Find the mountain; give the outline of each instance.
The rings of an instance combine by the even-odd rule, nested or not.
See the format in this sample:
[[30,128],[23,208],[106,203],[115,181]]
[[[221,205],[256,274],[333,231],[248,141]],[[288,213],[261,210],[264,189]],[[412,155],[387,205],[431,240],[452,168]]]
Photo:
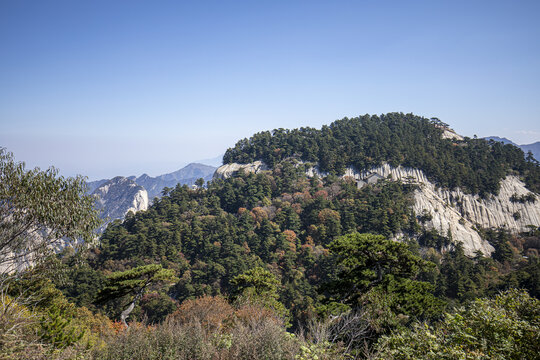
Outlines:
[[400,114],[388,114],[380,118],[375,116],[340,120],[319,130],[306,128],[291,130],[280,129],[256,134],[249,139],[243,139],[225,153],[223,165],[214,174],[215,179],[231,177],[241,169],[245,172],[258,173],[272,167],[287,159],[295,159],[306,167],[306,175],[324,178],[329,174],[352,178],[365,184],[367,174],[376,174],[384,178],[404,181],[419,187],[414,192],[414,202],[412,207],[416,214],[425,214],[427,219],[423,225],[436,231],[441,235],[451,234],[454,240],[463,244],[465,252],[472,257],[477,250],[489,255],[494,249],[483,237],[482,228],[505,228],[514,233],[527,231],[529,225],[540,226],[540,207],[537,201],[515,201],[531,195],[531,199],[538,199],[540,186],[540,168],[528,162],[510,140],[502,138],[490,138],[497,142],[491,144],[485,140],[464,138],[438,123],[412,116]]
[[160,197],[164,187],[173,188],[178,184],[185,185],[193,185],[200,177],[206,181],[210,181],[216,169],[215,167],[198,163],[191,163],[180,170],[170,173],[154,177],[144,174],[139,177],[132,176],[128,177],[119,176],[112,179],[103,179],[86,183],[88,187],[87,193],[97,196],[98,204],[101,218],[105,220],[105,224],[98,230],[103,231],[107,224],[113,220],[118,219],[123,219],[126,213],[130,210],[134,211],[145,210],[155,197]]
[[215,167],[198,163],[191,163],[179,170],[171,173],[165,174],[155,177],[150,177],[149,175],[145,174],[135,179],[136,183],[144,187],[148,192],[149,197],[151,200],[155,197],[160,197],[162,191],[165,187],[174,188],[177,184],[186,185],[193,185],[199,178],[203,178],[205,182],[211,180],[216,169]]
[[[208,295],[234,296],[239,280],[251,269],[261,267],[275,277],[276,297],[290,313],[292,324],[300,324],[314,314],[331,311],[343,298],[330,293],[343,274],[366,274],[373,280],[366,283],[377,287],[375,301],[391,301],[394,310],[412,318],[424,315],[425,305],[434,303],[415,300],[423,291],[454,304],[489,294],[509,286],[539,292],[534,275],[538,268],[537,256],[540,249],[539,165],[526,159],[521,150],[512,145],[460,136],[441,123],[409,114],[393,114],[339,120],[319,129],[309,128],[263,132],[242,140],[226,152],[223,165],[206,188],[176,187],[154,201],[147,211],[140,211],[127,221],[110,223],[102,236],[91,265],[99,272],[131,268],[143,264],[159,263],[178,272],[179,280],[159,296],[164,300],[183,301]],[[404,266],[426,265],[425,273],[415,273],[414,281],[423,279],[423,285],[386,276],[377,265],[393,259],[402,259],[406,248],[424,260]],[[339,286],[345,295],[360,282]],[[397,254],[387,252],[385,244],[402,248]],[[354,240],[357,236],[370,238],[365,243]],[[351,272],[342,260],[350,260]]]
[[482,138],[488,141],[491,140],[501,142],[504,144],[510,144],[518,147],[520,146],[516,144],[510,140],[506,138],[502,137],[503,138],[496,136],[491,136]]
[[501,142],[505,144],[511,144],[522,149],[525,154],[526,154],[530,151],[531,151],[535,159],[538,160],[540,159],[540,141],[535,143],[529,144],[518,145],[506,138],[503,138],[495,136],[489,136],[491,137],[486,137],[483,139],[490,140]]
[[[111,180],[109,179],[102,179],[94,181],[88,182],[87,183],[87,187],[88,185],[87,192],[88,194],[92,194],[95,190],[105,183]],[[132,178],[131,180],[133,180]]]
[[126,214],[131,211],[135,213],[142,210],[147,210],[149,203],[147,191],[141,186],[136,184],[134,181],[124,177],[119,176],[104,182],[91,193],[96,199],[96,204],[101,216],[99,217],[105,221],[97,232],[102,232],[110,222],[116,219],[123,219]]
[[213,158],[205,159],[196,161],[196,163],[198,163],[213,166],[217,168],[223,164],[223,154]]
[[529,151],[531,151],[535,159],[540,161],[540,141],[531,144],[519,145],[520,148],[526,153]]

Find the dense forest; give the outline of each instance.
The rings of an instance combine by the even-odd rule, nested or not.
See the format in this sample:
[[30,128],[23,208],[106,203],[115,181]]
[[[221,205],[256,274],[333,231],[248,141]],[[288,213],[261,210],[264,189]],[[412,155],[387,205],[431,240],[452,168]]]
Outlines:
[[[350,164],[360,170],[383,162],[421,168],[441,186],[461,186],[472,192],[497,192],[498,181],[508,173],[520,174],[534,190],[540,182],[538,163],[513,146],[476,139],[460,141],[440,138],[444,124],[410,115],[392,114],[340,120],[322,129],[277,130],[258,134],[228,150],[223,161],[244,163],[262,159],[271,169],[256,174],[240,172],[227,179],[217,179],[194,190],[183,185],[166,189],[147,211],[128,214],[124,220],[111,223],[98,241],[89,241],[56,254],[40,254],[35,266],[15,275],[2,275],[0,291],[0,349],[5,358],[168,359],[404,359],[416,358],[535,359],[540,345],[540,229],[533,227],[523,234],[511,234],[505,229],[478,229],[496,250],[491,257],[468,257],[452,234],[440,234],[424,226],[425,218],[411,210],[415,185],[385,180],[358,189],[355,181],[337,176]],[[26,172],[8,156],[2,155],[3,182],[15,184],[1,193],[3,205],[11,203],[14,194],[20,194],[22,208],[35,209],[36,222],[49,220],[67,226],[66,233],[87,230],[95,215],[89,209],[82,229],[61,220],[74,205],[69,201],[63,208],[39,205],[50,202],[67,189],[79,194],[81,201],[88,201],[80,182],[49,187],[50,197],[34,200],[26,188],[42,180],[40,171]],[[305,176],[311,162],[330,174],[323,178]],[[54,172],[46,180],[55,183]],[[77,203],[77,195],[66,198]]]
[[427,119],[411,114],[391,113],[378,116],[374,115],[366,115],[355,118],[338,120],[318,130],[313,128],[288,129],[279,129],[257,133],[250,138],[241,140],[232,148],[228,149],[224,156],[224,163],[247,163],[260,160],[272,167],[281,161],[290,157],[317,164],[322,172],[333,173],[339,175],[344,173],[346,167],[352,166],[359,171],[380,165],[386,162],[395,167],[399,165],[423,170],[429,178],[441,186],[452,188],[459,187],[468,192],[481,194],[497,193],[500,180],[510,173],[521,174],[530,190],[540,192],[540,172],[537,161],[530,155],[525,158],[523,152],[517,147],[499,142],[467,137],[463,140],[447,139],[441,135],[449,126],[437,119]]

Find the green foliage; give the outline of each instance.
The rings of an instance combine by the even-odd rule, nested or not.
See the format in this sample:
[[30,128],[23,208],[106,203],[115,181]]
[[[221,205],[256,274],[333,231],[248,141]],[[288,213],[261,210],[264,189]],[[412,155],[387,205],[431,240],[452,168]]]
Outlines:
[[537,199],[536,198],[535,194],[531,193],[529,193],[526,195],[522,194],[524,195],[519,196],[515,193],[510,197],[510,201],[514,203],[523,203],[521,204],[530,203],[535,203]]
[[49,310],[41,317],[40,324],[40,335],[43,341],[50,343],[53,347],[62,349],[72,345],[81,340],[85,333],[84,329],[77,331],[77,329],[71,325],[73,319],[66,314],[66,311],[59,308],[54,308]]
[[148,293],[143,296],[140,301],[141,312],[144,314],[143,317],[146,321],[151,324],[155,324],[165,320],[168,315],[172,313],[177,309],[177,305],[175,301],[171,299],[168,295],[162,293],[154,292],[152,293]]
[[343,302],[356,306],[362,295],[366,293],[371,289],[378,286],[383,286],[388,289],[397,288],[417,288],[413,291],[426,292],[418,290],[426,288],[418,284],[413,285],[410,281],[416,278],[420,271],[434,266],[410,252],[406,244],[389,240],[380,235],[353,233],[337,238],[330,244],[329,248],[336,257],[336,262],[339,268],[339,272],[336,280],[329,284],[328,289],[331,293],[336,295]]
[[279,317],[288,323],[288,312],[282,303],[279,302],[278,287],[280,283],[273,274],[267,270],[260,267],[257,267],[235,277],[231,280],[233,300],[240,302],[247,301],[251,303],[259,304],[270,309]]
[[425,324],[417,324],[411,329],[406,329],[382,339],[379,344],[380,352],[378,359],[514,359],[537,359],[540,352],[540,301],[529,296],[525,291],[512,290],[500,294],[492,299],[479,299],[469,303],[466,307],[458,308],[453,314],[446,314],[444,320],[432,326]]
[[179,279],[175,277],[173,269],[164,269],[160,264],[152,264],[141,266],[125,271],[113,273],[107,277],[107,285],[98,292],[96,302],[101,303],[128,295],[133,296],[143,291],[152,284],[163,282],[173,282]]
[[526,262],[522,262],[517,268],[516,270],[504,275],[501,279],[501,282],[494,286],[495,289],[506,290],[516,288],[526,289],[530,295],[540,300],[540,259],[537,257],[530,257]]
[[234,298],[243,297],[266,299],[270,298],[273,299],[278,299],[277,288],[280,283],[272,273],[260,267],[255,268],[250,270],[233,278],[230,284],[233,286],[232,295]]
[[308,179],[305,174],[291,163],[284,162],[271,171],[258,174],[240,174],[236,177],[212,182],[205,191],[195,191],[183,186],[178,186],[156,201],[148,211],[140,212],[124,221],[111,224],[102,236],[100,249],[95,251],[92,262],[95,270],[117,271],[147,263],[159,262],[183,275],[170,291],[170,295],[180,302],[205,295],[230,294],[233,289],[232,279],[250,269],[267,265],[282,283],[278,288],[279,302],[293,310],[291,314],[296,323],[313,315],[321,299],[315,287],[336,271],[325,247],[337,236],[353,231],[368,231],[389,235],[402,231],[409,232],[409,227],[416,224],[414,215],[410,211],[412,187],[395,182],[384,182],[358,189],[354,183],[337,178],[324,184]]
[[[433,296],[434,286],[427,282],[418,280],[418,275],[435,267],[435,265],[424,260],[411,252],[407,244],[389,240],[380,235],[352,233],[335,239],[329,246],[336,259],[335,263],[339,270],[334,280],[322,287],[330,296],[329,301],[345,303],[354,310],[362,325],[356,325],[362,330],[345,328],[335,336],[339,338],[344,336],[351,344],[354,354],[362,342],[371,343],[381,335],[394,329],[402,327],[416,319],[435,319],[439,317],[446,303]],[[349,334],[360,331],[362,340],[351,340],[355,337]]]
[[299,354],[295,355],[295,360],[311,360],[334,359],[344,359],[345,357],[336,349],[334,345],[328,342],[323,342],[321,343],[308,343],[304,345],[300,346],[300,350]]
[[358,170],[367,169],[385,162],[389,163],[393,166],[402,165],[423,170],[429,178],[441,186],[452,188],[460,187],[471,193],[478,193],[483,196],[489,193],[498,193],[499,183],[511,170],[522,174],[530,190],[538,192],[540,188],[540,168],[537,163],[525,159],[523,151],[512,145],[504,145],[499,142],[466,138],[463,142],[440,137],[445,128],[435,120],[430,120],[410,114],[390,113],[379,116],[367,115],[350,119],[344,118],[320,129],[304,128],[290,130],[280,129],[258,133],[248,139],[241,140],[232,148],[228,149],[224,156],[223,163],[247,163],[262,159],[268,166],[273,166],[290,157],[297,157],[306,162],[317,163],[323,172],[342,174],[347,166],[353,166]]
[[15,162],[11,153],[7,153],[5,149],[0,148],[0,270],[14,270],[20,265],[23,259],[30,259],[39,260],[38,255],[44,251],[64,237],[76,240],[81,239],[91,241],[94,236],[93,231],[99,224],[96,212],[93,208],[94,201],[92,197],[86,195],[86,186],[83,177],[69,178],[58,176],[58,171],[53,168],[43,171],[38,168],[26,171],[24,163]]

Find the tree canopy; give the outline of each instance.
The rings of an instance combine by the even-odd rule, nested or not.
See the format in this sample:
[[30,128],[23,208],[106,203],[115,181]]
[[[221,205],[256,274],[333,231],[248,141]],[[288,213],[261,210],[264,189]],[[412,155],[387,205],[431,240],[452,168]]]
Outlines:
[[352,233],[335,239],[329,246],[336,259],[335,260],[338,271],[335,278],[324,287],[331,295],[331,300],[344,303],[354,308],[363,307],[370,298],[370,293],[374,291],[387,298],[387,304],[394,313],[419,318],[428,318],[441,312],[442,302],[434,297],[434,287],[427,282],[418,280],[419,273],[435,268],[435,264],[429,262],[412,253],[405,243],[389,240],[380,235]]
[[58,171],[53,168],[43,171],[38,168],[31,170],[25,170],[25,163],[15,162],[12,155],[0,147],[0,269],[4,271],[12,271],[38,260],[35,255],[39,252],[45,251],[57,243],[63,238],[69,238],[73,240],[92,240],[94,236],[94,229],[99,225],[97,214],[93,207],[94,201],[91,197],[86,195],[85,181],[83,177],[67,178],[58,175]]
[[475,300],[451,313],[447,313],[442,321],[432,326],[425,324],[417,324],[411,329],[406,329],[381,339],[379,346],[381,350],[378,359],[495,359],[537,359],[540,352],[540,301],[529,296],[526,292],[515,290],[509,290],[491,298]]
[[522,150],[510,144],[505,145],[499,142],[467,138],[463,140],[449,139],[442,136],[443,132],[448,130],[447,125],[435,118],[431,120],[410,114],[396,113],[379,115],[366,115],[354,118],[345,118],[324,126],[320,130],[312,128],[282,129],[261,132],[240,141],[233,147],[227,150],[223,159],[224,163],[247,163],[260,160],[272,167],[287,158],[294,157],[318,165],[321,171],[329,173],[343,174],[347,166],[351,166],[360,171],[386,163],[395,166],[401,165],[423,170],[430,179],[441,186],[452,188],[459,187],[470,193],[485,195],[498,192],[500,180],[510,173],[519,173],[532,191],[540,192],[540,168],[534,159],[526,159]]

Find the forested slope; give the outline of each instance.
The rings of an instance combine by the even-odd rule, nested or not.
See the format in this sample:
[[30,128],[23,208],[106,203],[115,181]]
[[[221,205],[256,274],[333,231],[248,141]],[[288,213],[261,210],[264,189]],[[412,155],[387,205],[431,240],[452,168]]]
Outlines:
[[[478,255],[474,260],[466,257],[461,246],[442,255],[438,252],[452,244],[451,234],[440,234],[425,227],[425,214],[414,214],[411,209],[414,186],[386,180],[358,189],[356,182],[330,175],[323,180],[305,176],[305,167],[292,160],[283,160],[271,170],[257,174],[240,172],[236,176],[210,183],[207,189],[200,188],[195,190],[182,186],[171,189],[147,210],[128,217],[125,221],[111,224],[101,238],[101,245],[89,259],[90,267],[76,275],[78,284],[88,282],[88,287],[100,288],[99,277],[90,274],[125,270],[142,264],[160,263],[167,268],[174,269],[180,279],[166,294],[143,299],[134,315],[144,313],[153,321],[157,321],[175,308],[175,304],[205,295],[230,295],[236,290],[231,280],[250,269],[261,267],[268,269],[279,282],[277,289],[279,300],[288,309],[292,326],[300,326],[313,317],[342,309],[340,296],[326,290],[326,285],[342,277],[339,273],[342,269],[331,245],[342,235],[360,233],[378,234],[388,239],[398,233],[405,237],[405,249],[432,264],[410,274],[412,280],[426,283],[420,287],[410,284],[381,283],[377,288],[384,294],[394,293],[396,303],[392,311],[416,318],[438,317],[442,303],[460,301],[492,293],[507,287],[525,287],[534,294],[538,293],[536,282],[539,268],[535,255],[538,251],[537,230],[531,230],[530,239],[511,236],[504,230],[486,230],[481,233],[496,249],[492,259]],[[75,291],[69,296],[81,305],[93,307],[90,297]],[[107,313],[113,317],[119,310],[113,306],[108,308]],[[531,255],[528,261],[522,258],[521,254]],[[405,294],[425,294],[416,298]]]
[[320,129],[304,128],[290,130],[280,129],[258,133],[248,139],[243,139],[225,153],[224,163],[246,163],[261,160],[271,167],[289,157],[296,157],[304,161],[317,163],[321,171],[330,173],[343,174],[347,166],[354,166],[358,171],[386,163],[394,167],[400,165],[423,170],[431,180],[441,186],[450,188],[459,187],[470,193],[478,194],[497,193],[500,180],[510,173],[521,174],[530,190],[540,192],[540,171],[534,159],[526,160],[522,151],[516,147],[498,142],[467,138],[462,141],[445,138],[441,135],[449,126],[436,119],[426,119],[412,114],[390,113],[378,116],[374,115],[366,115],[350,119],[344,118]]
[[[458,239],[428,227],[429,214],[415,214],[411,208],[419,185],[386,179],[359,187],[354,178],[338,176],[349,164],[361,169],[383,163],[422,169],[441,186],[458,186],[486,195],[497,190],[499,181],[509,173],[523,177],[532,189],[538,184],[538,164],[513,147],[476,139],[442,139],[444,124],[409,115],[393,114],[340,120],[321,130],[305,129],[258,134],[228,150],[224,160],[246,162],[261,159],[271,166],[257,173],[239,171],[226,179],[215,179],[206,186],[193,189],[180,185],[168,190],[147,209],[109,224],[97,245],[84,251],[66,250],[36,268],[9,283],[9,296],[0,297],[0,306],[14,299],[27,311],[20,294],[25,291],[44,299],[35,309],[42,317],[37,338],[58,354],[63,348],[97,359],[164,358],[165,350],[179,358],[327,358],[385,358],[410,352],[421,358],[423,351],[434,354],[438,343],[444,343],[438,354],[491,351],[495,356],[536,354],[538,300],[540,293],[540,229],[534,226],[519,234],[511,234],[505,229],[476,229],[496,249],[490,258],[480,253],[467,256]],[[474,299],[494,296],[507,289],[525,289],[529,294],[512,290],[500,296],[494,314],[489,301],[478,300],[467,307],[477,314],[491,313],[460,322],[458,317],[470,310],[459,308]],[[487,351],[485,345],[490,336],[502,336],[509,326],[526,330],[507,337],[509,345]],[[308,177],[305,172],[316,162],[330,175]],[[433,339],[425,345],[403,340],[419,336]],[[19,336],[26,336],[35,324],[28,320]],[[17,341],[11,343],[18,354],[27,355]],[[517,202],[537,201],[526,196],[513,199]],[[500,313],[507,320],[503,326],[497,323]],[[470,340],[466,345],[456,338],[461,335]],[[121,321],[133,322],[128,332]],[[469,334],[473,323],[476,333]]]

